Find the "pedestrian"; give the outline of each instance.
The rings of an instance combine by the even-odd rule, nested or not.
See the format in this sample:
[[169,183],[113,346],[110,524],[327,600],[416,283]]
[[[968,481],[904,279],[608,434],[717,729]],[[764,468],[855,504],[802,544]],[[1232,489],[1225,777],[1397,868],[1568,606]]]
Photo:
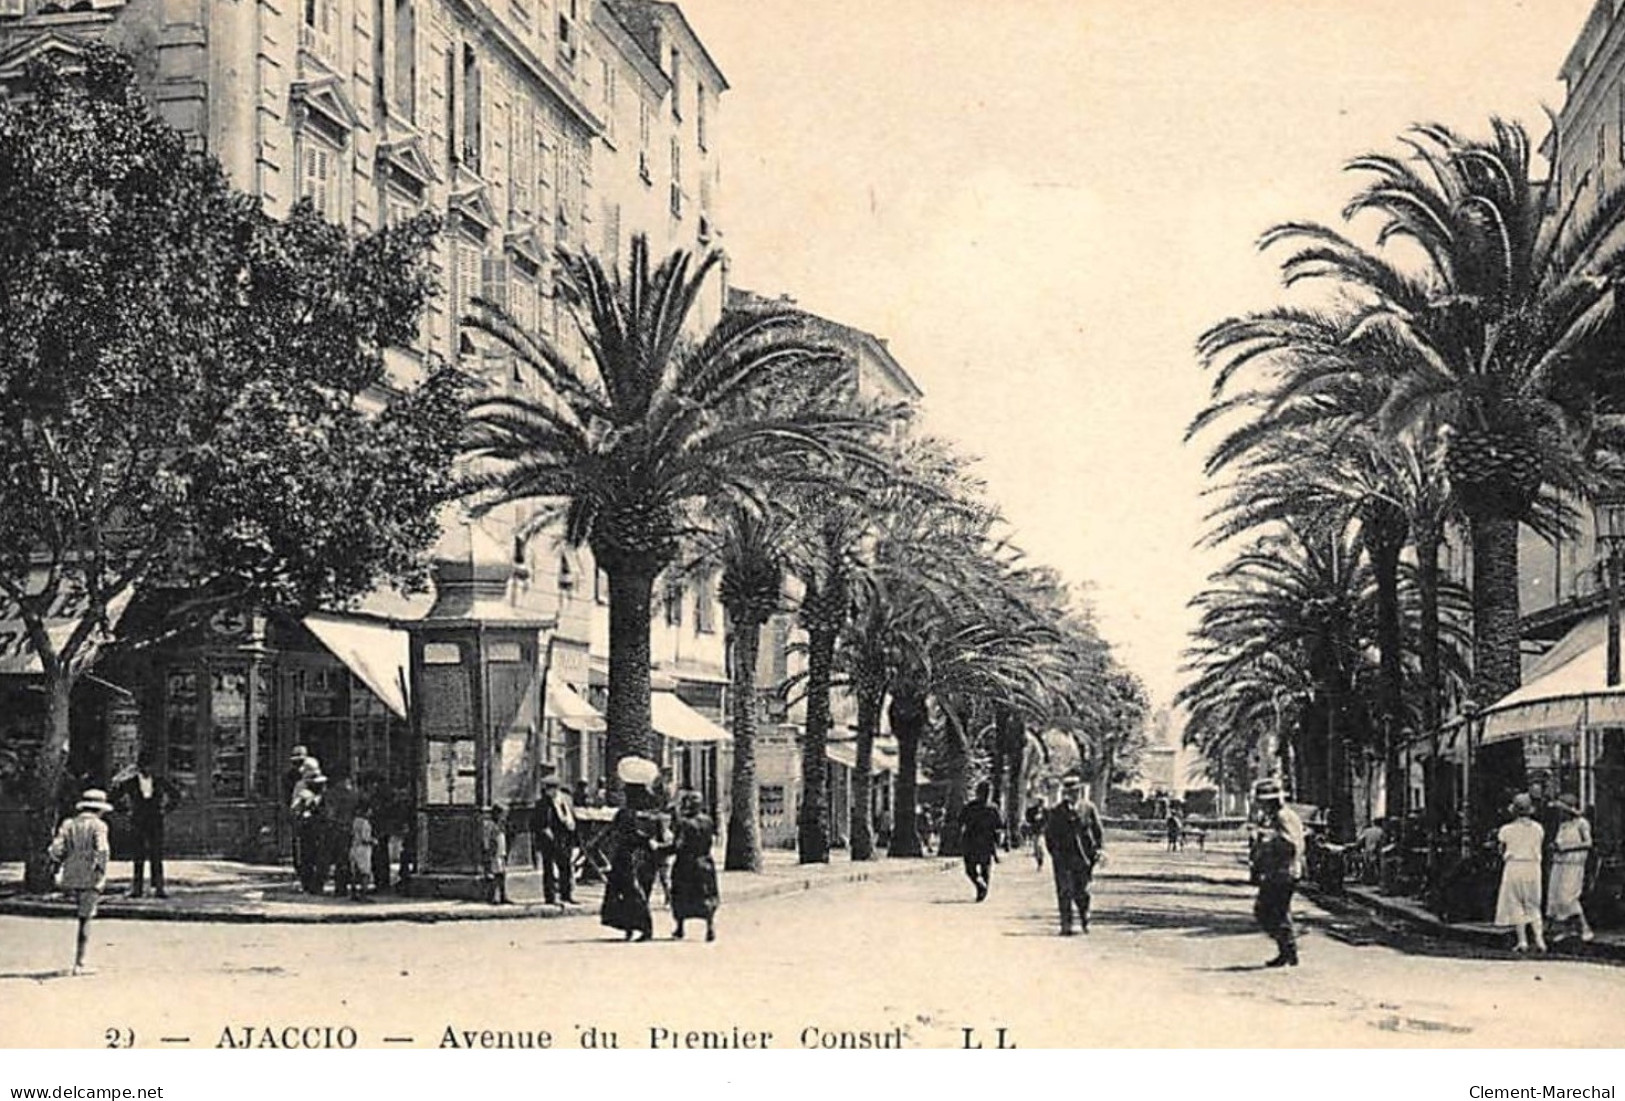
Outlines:
[[[300,744],[294,746],[290,754],[289,767],[285,770],[283,778],[283,805],[292,806],[296,791],[305,774],[304,764],[310,757],[307,745]],[[304,857],[301,844],[299,825],[298,821],[290,818],[293,864],[296,870],[304,867]]]
[[1177,809],[1170,805],[1168,809],[1165,824],[1167,851],[1174,852],[1182,849],[1183,831],[1183,825]]
[[672,850],[674,858],[670,876],[671,908],[675,924],[673,938],[684,939],[684,922],[691,918],[704,920],[706,927],[705,939],[710,942],[715,940],[714,916],[720,902],[717,876],[712,853],[715,837],[715,826],[710,816],[704,813],[702,800],[698,792],[686,790],[679,795]]
[[163,863],[165,814],[180,800],[179,788],[166,777],[154,774],[152,752],[143,749],[138,756],[134,773],[114,788],[114,799],[129,812],[133,848],[131,898],[143,896],[145,865],[150,864],[153,893],[156,898],[167,898]]
[[599,777],[595,785],[590,805],[597,807],[605,807],[610,805],[607,782],[604,777]]
[[96,914],[101,892],[105,886],[110,850],[108,827],[102,816],[112,809],[104,791],[94,788],[85,789],[75,807],[75,815],[61,822],[49,848],[49,855],[60,867],[60,887],[75,895],[78,922],[75,958],[71,973],[77,975],[93,973],[86,965],[90,923]]
[[915,819],[916,830],[922,855],[929,855],[931,851],[932,828],[933,824],[930,808],[922,804],[916,808]]
[[545,903],[573,904],[573,862],[578,843],[578,830],[573,801],[569,793],[563,790],[555,769],[549,765],[544,765],[541,781],[542,794],[532,812],[532,857],[533,869],[539,862],[543,873],[544,899]]
[[1503,864],[1496,906],[1495,924],[1513,926],[1516,952],[1527,952],[1531,938],[1537,951],[1546,951],[1541,911],[1542,894],[1541,871],[1545,831],[1534,819],[1536,808],[1532,797],[1525,791],[1513,797],[1511,808],[1513,820],[1500,827],[1497,833]]
[[1376,885],[1381,879],[1381,859],[1386,840],[1385,820],[1375,819],[1358,833],[1355,838],[1361,862],[1361,882]]
[[1035,802],[1028,807],[1025,813],[1025,828],[1032,847],[1032,852],[1036,867],[1041,872],[1044,865],[1044,849],[1043,830],[1046,814],[1043,802]]
[[371,816],[372,807],[365,797],[357,802],[352,819],[347,857],[349,868],[349,898],[359,901],[367,896],[373,888],[374,849],[376,845]]
[[1255,798],[1263,820],[1251,847],[1252,878],[1259,888],[1254,907],[1255,920],[1277,944],[1277,955],[1265,963],[1265,967],[1299,966],[1299,956],[1295,929],[1292,922],[1291,905],[1297,882],[1304,875],[1306,846],[1305,830],[1299,814],[1286,805],[1284,789],[1277,780],[1263,780],[1255,788]]
[[1590,942],[1595,938],[1581,903],[1588,861],[1593,845],[1590,823],[1581,813],[1571,797],[1561,795],[1554,804],[1562,816],[1552,847],[1551,870],[1547,892],[1546,915],[1554,930],[1561,922],[1576,919],[1581,941]]
[[320,894],[325,884],[325,871],[322,866],[323,844],[321,806],[324,798],[326,779],[316,758],[306,756],[302,762],[300,778],[293,790],[290,803],[290,816],[294,824],[298,876],[302,889],[308,894]]
[[983,780],[977,786],[972,800],[961,808],[959,819],[965,872],[974,887],[977,903],[987,898],[990,887],[991,865],[996,859],[996,851],[1003,824],[997,809],[990,804],[991,784]]
[[590,790],[586,780],[582,778],[577,780],[573,786],[572,797],[574,806],[578,808],[594,806]]
[[1083,797],[1082,780],[1077,774],[1068,774],[1062,780],[1061,801],[1047,814],[1044,831],[1045,843],[1049,853],[1056,889],[1062,936],[1073,935],[1073,910],[1077,912],[1081,932],[1088,934],[1091,902],[1090,887],[1094,868],[1104,857],[1104,836],[1100,816],[1093,804]]
[[659,775],[658,766],[652,761],[637,757],[625,757],[617,765],[617,774],[624,786],[625,802],[617,811],[609,827],[610,865],[600,912],[600,924],[623,931],[626,941],[646,942],[652,938],[651,893],[662,861],[658,854],[662,846],[662,822],[652,790]]
[[333,881],[335,897],[343,897],[349,893],[351,877],[350,849],[355,820],[361,797],[348,772],[337,770],[324,795],[320,809],[322,824],[322,865],[324,882],[330,870]]
[[481,863],[482,879],[487,900],[491,904],[507,905],[509,901],[506,891],[506,872],[508,851],[506,830],[507,812],[504,806],[498,804],[491,807],[486,818],[481,820]]

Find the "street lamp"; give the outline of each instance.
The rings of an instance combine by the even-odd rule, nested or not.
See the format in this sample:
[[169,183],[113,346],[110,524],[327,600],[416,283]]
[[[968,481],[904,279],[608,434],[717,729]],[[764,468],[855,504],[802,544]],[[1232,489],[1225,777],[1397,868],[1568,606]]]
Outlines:
[[1593,508],[1597,542],[1606,552],[1608,622],[1606,656],[1606,683],[1608,687],[1617,687],[1621,681],[1620,604],[1620,547],[1625,544],[1625,489],[1610,488],[1595,494]]

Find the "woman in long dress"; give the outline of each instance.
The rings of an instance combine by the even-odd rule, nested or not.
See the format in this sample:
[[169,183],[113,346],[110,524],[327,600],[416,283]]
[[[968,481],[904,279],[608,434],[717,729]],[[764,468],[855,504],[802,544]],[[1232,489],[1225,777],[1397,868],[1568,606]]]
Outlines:
[[1556,805],[1564,816],[1555,833],[1547,895],[1547,917],[1554,927],[1570,919],[1577,919],[1582,941],[1591,941],[1594,935],[1581,905],[1587,863],[1593,843],[1590,824],[1574,804],[1565,798],[1557,800]]
[[1533,820],[1534,808],[1532,798],[1526,793],[1519,793],[1512,802],[1513,820],[1500,828],[1497,835],[1504,861],[1496,908],[1495,924],[1513,926],[1516,938],[1515,951],[1528,951],[1530,933],[1538,951],[1546,951],[1541,914],[1541,861],[1544,836],[1543,826]]
[[688,918],[703,919],[706,925],[706,941],[715,941],[714,915],[719,905],[717,876],[711,851],[714,843],[715,829],[712,819],[703,812],[701,799],[697,792],[685,791],[679,798],[679,812],[674,825],[674,860],[671,872],[671,905],[675,926],[673,938],[684,938],[684,923]]
[[641,772],[623,767],[621,771],[626,799],[609,826],[611,857],[600,914],[601,924],[624,932],[626,940],[643,942],[652,939],[650,895],[662,859],[659,854],[662,844],[662,818],[655,812],[650,787],[652,776],[640,783]]

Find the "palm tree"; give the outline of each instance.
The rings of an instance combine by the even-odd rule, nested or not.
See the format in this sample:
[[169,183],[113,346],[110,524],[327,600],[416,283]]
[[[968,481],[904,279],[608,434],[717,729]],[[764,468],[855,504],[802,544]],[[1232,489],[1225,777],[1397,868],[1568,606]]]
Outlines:
[[[1324,226],[1296,223],[1276,227],[1263,240],[1295,249],[1282,265],[1286,281],[1329,279],[1350,296],[1354,322],[1344,342],[1357,349],[1372,342],[1390,362],[1392,348],[1404,349],[1380,420],[1388,432],[1417,434],[1436,425],[1453,494],[1466,520],[1473,557],[1474,696],[1491,701],[1516,687],[1520,680],[1516,529],[1530,518],[1542,487],[1582,494],[1591,479],[1586,456],[1597,432],[1599,382],[1617,373],[1619,327],[1613,288],[1625,243],[1615,231],[1625,213],[1625,191],[1605,196],[1581,217],[1579,194],[1558,196],[1556,181],[1531,182],[1531,145],[1521,126],[1494,119],[1489,140],[1467,139],[1437,124],[1414,127],[1405,137],[1411,156],[1365,155],[1348,166],[1373,178],[1347,205],[1347,218],[1370,212],[1380,221],[1375,252]],[[1394,238],[1416,245],[1427,263],[1415,271],[1387,250]]]
[[1367,646],[1371,639],[1371,615],[1360,597],[1367,588],[1368,570],[1360,563],[1356,543],[1348,531],[1286,528],[1244,552],[1211,578],[1213,585],[1191,601],[1201,615],[1186,665],[1194,675],[1176,697],[1196,710],[1209,709],[1230,691],[1233,684],[1283,661],[1299,665],[1308,675],[1318,716],[1324,723],[1323,765],[1315,785],[1329,807],[1331,830],[1342,840],[1353,834],[1352,787],[1348,779],[1348,752],[1363,723],[1359,695]]
[[467,454],[470,489],[482,510],[522,501],[537,507],[520,532],[523,536],[559,522],[571,544],[587,544],[609,580],[610,652],[607,757],[611,768],[622,756],[651,753],[649,662],[650,602],[655,579],[673,562],[697,504],[731,494],[749,495],[761,465],[790,455],[864,454],[872,421],[847,409],[752,407],[752,399],[808,371],[839,362],[839,352],[800,338],[796,315],[774,311],[727,314],[707,333],[689,336],[690,314],[720,254],[711,251],[696,264],[681,250],[651,268],[647,240],[633,237],[627,271],[607,270],[594,256],[561,251],[560,271],[588,353],[585,363],[566,355],[548,340],[523,330],[501,310],[485,302],[469,324],[497,339],[530,369],[538,394],[489,396],[473,407]]

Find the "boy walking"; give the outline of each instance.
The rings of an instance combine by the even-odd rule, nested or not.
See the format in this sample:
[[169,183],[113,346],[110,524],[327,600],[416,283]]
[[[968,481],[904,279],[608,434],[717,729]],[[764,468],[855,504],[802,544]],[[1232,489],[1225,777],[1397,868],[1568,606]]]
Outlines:
[[75,959],[71,974],[77,975],[93,973],[86,965],[88,938],[91,919],[95,916],[101,892],[105,884],[110,852],[108,827],[101,816],[112,809],[104,790],[86,789],[75,808],[78,813],[60,825],[49,849],[49,854],[61,867],[60,886],[76,897],[78,926]]

